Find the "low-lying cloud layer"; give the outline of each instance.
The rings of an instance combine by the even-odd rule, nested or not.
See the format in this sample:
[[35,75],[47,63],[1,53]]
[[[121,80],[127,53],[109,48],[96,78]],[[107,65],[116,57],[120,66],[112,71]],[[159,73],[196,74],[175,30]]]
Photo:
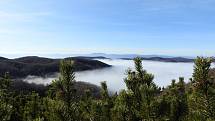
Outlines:
[[[102,81],[106,81],[109,89],[113,91],[119,91],[126,88],[126,86],[124,82],[124,78],[126,78],[126,71],[129,67],[133,69],[134,67],[133,61],[127,60],[99,60],[112,65],[114,66],[110,68],[108,68],[100,69],[88,71],[77,72],[76,75],[76,80],[79,81],[88,82],[92,84],[99,85]],[[143,67],[149,72],[153,74],[154,74],[155,78],[154,80],[157,85],[161,87],[166,86],[170,84],[172,79],[177,79],[180,77],[185,77],[185,80],[187,83],[192,76],[193,68],[193,63],[171,63],[159,62],[147,61],[143,61]],[[46,84],[44,85],[50,84],[53,80],[58,78],[60,74],[54,74],[54,75],[43,77],[28,76],[28,77],[23,80],[30,83],[42,84]]]

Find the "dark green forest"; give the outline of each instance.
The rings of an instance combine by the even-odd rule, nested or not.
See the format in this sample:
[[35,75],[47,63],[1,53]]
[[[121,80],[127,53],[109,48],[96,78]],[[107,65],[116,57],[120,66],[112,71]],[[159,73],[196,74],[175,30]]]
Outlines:
[[93,96],[90,90],[85,90],[84,95],[78,95],[77,91],[74,87],[75,79],[74,66],[73,61],[68,60],[62,60],[60,66],[60,75],[59,79],[54,80],[42,96],[35,92],[24,93],[21,91],[17,93],[11,87],[10,73],[5,73],[5,76],[0,79],[0,120],[3,121],[215,121],[215,85],[211,65],[213,60],[210,58],[197,57],[194,63],[194,69],[193,76],[187,84],[182,76],[177,80],[172,80],[172,84],[167,87],[163,88],[157,86],[153,81],[154,76],[146,71],[142,63],[141,58],[134,58],[135,70],[128,69],[126,72],[128,76],[123,79],[128,89],[126,89],[114,94],[110,93],[105,82],[101,82],[101,87],[100,96],[98,97]]

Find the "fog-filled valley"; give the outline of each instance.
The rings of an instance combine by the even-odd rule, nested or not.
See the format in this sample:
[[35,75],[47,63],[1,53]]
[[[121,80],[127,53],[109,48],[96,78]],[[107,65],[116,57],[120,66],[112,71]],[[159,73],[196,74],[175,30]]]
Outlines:
[[[134,69],[134,64],[132,60],[111,59],[100,59],[98,60],[107,64],[112,65],[112,67],[105,68],[92,70],[77,72],[76,73],[76,81],[79,81],[88,82],[92,84],[99,85],[102,81],[106,81],[109,89],[112,91],[119,91],[126,88],[124,81],[124,79],[126,76],[126,70],[129,68]],[[185,82],[188,82],[190,77],[192,77],[193,69],[193,63],[182,63],[166,62],[146,61],[141,61],[143,62],[143,66],[148,72],[153,74],[154,76],[154,81],[157,85],[161,87],[165,87],[171,84],[172,79],[176,79],[178,81],[179,76],[180,77],[184,77],[185,78]],[[56,74],[49,76],[45,77],[29,76],[23,80],[30,83],[42,84],[46,84],[45,85],[49,84],[60,75],[56,73]]]
[[215,36],[214,32],[215,28],[215,0],[0,0],[0,46],[0,121],[215,121]]

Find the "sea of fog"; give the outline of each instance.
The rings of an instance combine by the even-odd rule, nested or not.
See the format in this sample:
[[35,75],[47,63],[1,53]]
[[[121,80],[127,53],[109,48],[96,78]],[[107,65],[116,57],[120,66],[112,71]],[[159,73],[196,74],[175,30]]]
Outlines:
[[[98,85],[103,81],[106,81],[109,89],[112,91],[119,91],[126,88],[125,86],[124,79],[126,76],[126,70],[129,68],[134,69],[134,65],[132,60],[119,60],[121,59],[116,60],[102,59],[103,60],[98,60],[111,65],[113,66],[109,68],[107,68],[94,70],[78,72],[76,74],[76,80],[78,81],[82,81],[87,82]],[[184,77],[187,83],[192,76],[193,70],[193,63],[181,63],[163,62],[147,61],[143,61],[143,67],[150,73],[154,74],[154,81],[158,86],[162,87],[171,84],[171,80],[174,79],[178,80],[179,77]],[[23,80],[30,83],[43,84],[49,84],[50,82],[58,77],[58,74],[56,74],[46,78],[37,77],[33,76],[29,76]]]

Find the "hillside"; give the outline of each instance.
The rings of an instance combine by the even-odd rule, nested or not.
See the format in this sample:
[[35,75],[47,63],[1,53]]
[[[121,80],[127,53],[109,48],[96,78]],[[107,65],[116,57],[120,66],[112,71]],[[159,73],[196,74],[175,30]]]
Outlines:
[[[56,59],[46,58],[34,56],[29,56],[27,57],[23,57],[14,59],[10,59],[2,57],[0,57],[0,76],[3,76],[5,72],[9,72],[11,77],[14,78],[22,78],[28,76],[28,75],[43,76],[57,72],[59,72],[59,64],[61,59]],[[110,67],[110,65],[104,63],[99,61],[90,59],[85,57],[86,58],[80,57],[74,57],[70,58],[66,58],[66,59],[70,59],[74,61],[74,65],[75,71],[80,71],[96,69],[107,67]]]
[[[37,93],[41,96],[45,96],[47,91],[48,91],[48,89],[50,85],[49,86],[45,85],[39,85],[32,83],[28,83],[21,80],[13,80],[11,86],[11,90],[15,91],[17,94],[21,92],[24,94],[28,94],[32,92],[33,91]],[[85,93],[86,90],[88,90],[92,93],[93,97],[97,97],[96,98],[100,97],[100,93],[101,89],[100,87],[86,82],[75,82],[74,87],[77,91],[77,95],[78,97],[82,97]]]

